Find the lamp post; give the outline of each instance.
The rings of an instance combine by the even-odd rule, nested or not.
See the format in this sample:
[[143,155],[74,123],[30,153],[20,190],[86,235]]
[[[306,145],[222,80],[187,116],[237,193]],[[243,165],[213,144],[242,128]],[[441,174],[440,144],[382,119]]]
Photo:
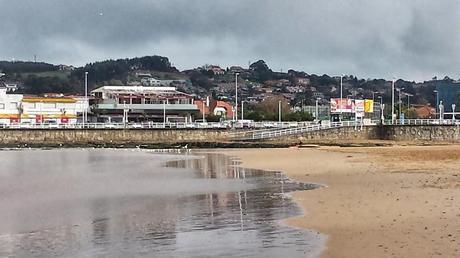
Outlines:
[[128,110],[126,104],[126,100],[124,100],[123,103],[123,125],[126,129],[126,126],[128,118],[127,119]]
[[[437,112],[438,112],[439,106],[439,94],[438,90],[436,90],[432,91],[436,94],[436,109],[435,116]],[[437,118],[437,117],[438,116],[434,117]]]
[[205,121],[206,123],[205,118],[205,102],[203,99],[202,107],[203,111],[202,118],[204,119],[202,119],[204,124]]
[[83,117],[83,121],[82,122],[84,128],[87,120],[87,109],[89,105],[88,100],[88,72],[85,72],[85,95],[84,104]]
[[398,92],[398,103],[399,107],[398,105],[399,113],[398,111],[399,115],[399,118],[401,118],[401,108],[402,104],[401,97],[401,89],[396,89]]
[[315,117],[318,122],[319,120],[319,100],[322,98],[317,98],[316,100],[316,104]]
[[281,107],[281,99],[278,103],[278,107],[279,115],[278,113],[279,120],[280,125],[282,121],[282,116],[281,118],[282,114]]
[[393,77],[392,83],[392,87],[391,94],[392,98],[391,115],[391,124],[394,124],[395,120],[394,122],[395,112],[394,107],[395,101],[394,99],[395,95],[394,97],[395,84],[395,80]]
[[238,79],[239,73],[235,73],[235,122],[239,121],[238,120]]
[[343,109],[342,111],[343,107],[343,100],[342,102],[343,94],[343,79],[344,75],[342,74],[340,78],[340,107],[339,105],[340,111],[340,115],[339,120],[341,123],[342,119],[343,113],[342,115]]
[[244,101],[241,101],[241,120],[244,120]]
[[163,128],[167,127],[166,126],[166,100],[164,100],[163,103]]
[[452,104],[452,120],[453,120],[457,119],[455,117],[455,112],[456,104]]

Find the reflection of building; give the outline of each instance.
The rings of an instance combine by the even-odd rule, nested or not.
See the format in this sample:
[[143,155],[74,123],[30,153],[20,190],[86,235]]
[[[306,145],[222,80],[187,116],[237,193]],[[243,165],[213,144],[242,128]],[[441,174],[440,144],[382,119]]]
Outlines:
[[128,112],[128,120],[140,122],[145,121],[151,121],[162,122],[165,116],[167,121],[174,122],[185,122],[190,121],[193,114],[198,113],[198,109],[195,104],[192,96],[182,92],[177,91],[174,87],[154,87],[132,86],[103,86],[92,91],[91,93],[94,97],[92,105],[92,111],[98,118],[99,122],[121,122],[123,119],[123,114],[126,109]]

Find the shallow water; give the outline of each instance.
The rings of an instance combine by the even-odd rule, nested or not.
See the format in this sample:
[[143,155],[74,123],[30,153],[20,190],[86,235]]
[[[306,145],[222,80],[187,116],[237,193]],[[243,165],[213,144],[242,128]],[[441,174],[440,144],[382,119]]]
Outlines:
[[65,149],[61,150],[20,150],[0,152],[0,257],[281,257],[313,257],[318,253],[324,243],[324,237],[315,233],[292,228],[280,224],[278,220],[300,214],[300,210],[285,193],[301,189],[307,189],[313,186],[291,182],[283,174],[238,168],[233,161],[220,154],[203,153],[180,155],[158,154],[135,150],[109,150]]

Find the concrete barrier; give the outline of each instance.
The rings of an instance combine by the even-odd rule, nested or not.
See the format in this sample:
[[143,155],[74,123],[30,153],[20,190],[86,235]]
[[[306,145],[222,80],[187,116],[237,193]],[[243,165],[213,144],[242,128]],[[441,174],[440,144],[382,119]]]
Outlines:
[[0,145],[4,146],[27,145],[41,145],[45,146],[64,145],[124,145],[153,145],[164,144],[168,145],[194,142],[198,143],[230,141],[230,132],[226,130],[141,130],[95,129],[84,130],[78,129],[58,129],[54,130],[46,129],[23,129],[19,130],[0,130]]
[[104,146],[108,147],[129,146],[163,147],[167,148],[173,146],[183,146],[187,144],[197,147],[271,147],[292,145],[301,142],[327,142],[332,143],[342,141],[355,141],[378,140],[432,142],[447,143],[460,143],[460,127],[456,125],[434,125],[430,126],[422,125],[400,125],[392,126],[387,125],[383,126],[366,126],[362,128],[347,127],[308,132],[301,135],[294,135],[276,138],[246,145],[242,143],[233,142],[231,136],[231,130],[205,130],[193,129],[171,130],[162,130],[94,129],[83,130],[79,129],[10,129],[0,130],[0,146],[4,147],[27,146]]

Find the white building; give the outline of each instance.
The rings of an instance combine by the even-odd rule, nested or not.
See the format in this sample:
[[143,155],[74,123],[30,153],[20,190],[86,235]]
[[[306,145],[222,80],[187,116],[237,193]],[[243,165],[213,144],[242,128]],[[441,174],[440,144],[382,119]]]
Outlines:
[[198,108],[194,103],[193,96],[178,91],[173,87],[113,86],[103,86],[92,91],[91,93],[94,98],[92,109],[93,113],[97,116],[100,122],[108,122],[106,121],[118,122],[123,120],[125,110],[129,115],[128,120],[137,122],[152,121],[160,122],[165,120],[173,122],[183,122],[190,121],[192,114],[198,113]]
[[7,125],[19,122],[20,118],[20,107],[23,96],[22,94],[7,94],[7,88],[2,87],[1,89],[0,87],[0,124]]
[[21,122],[24,123],[38,124],[43,123],[70,124],[77,123],[77,118],[82,112],[82,105],[76,98],[70,97],[23,97],[21,104],[22,113],[21,116]]
[[23,123],[32,124],[50,123],[61,124],[68,124],[77,123],[77,117],[79,117],[83,111],[88,106],[83,97],[47,97],[25,96],[21,94],[7,94],[7,89],[3,87],[4,88],[0,88],[0,125],[7,125]]

